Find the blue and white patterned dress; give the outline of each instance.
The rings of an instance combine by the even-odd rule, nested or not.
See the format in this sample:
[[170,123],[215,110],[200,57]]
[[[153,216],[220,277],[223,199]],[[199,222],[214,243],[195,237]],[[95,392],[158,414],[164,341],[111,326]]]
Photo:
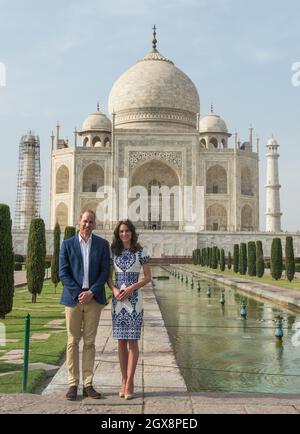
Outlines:
[[[115,339],[140,339],[143,316],[142,290],[135,290],[125,301],[117,301],[113,295],[112,302],[113,337]],[[112,254],[112,262],[115,272],[115,287],[119,289],[123,286],[128,287],[134,283],[138,282],[141,266],[149,261],[150,258],[144,248],[133,254],[129,249],[124,249],[121,255],[119,256]]]

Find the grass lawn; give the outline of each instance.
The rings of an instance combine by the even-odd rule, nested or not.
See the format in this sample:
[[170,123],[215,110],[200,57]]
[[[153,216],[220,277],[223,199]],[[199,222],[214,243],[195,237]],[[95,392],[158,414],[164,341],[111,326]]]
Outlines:
[[[18,372],[13,374],[0,377],[0,393],[22,393],[22,372]],[[44,370],[33,370],[28,373],[27,393],[33,393],[37,388],[46,378],[46,374]]]
[[231,270],[226,269],[222,272],[220,269],[214,270],[208,267],[204,267],[192,265],[187,265],[189,268],[200,271],[216,273],[217,274],[238,278],[240,280],[250,280],[254,281],[258,283],[263,283],[288,289],[300,290],[300,279],[295,278],[292,282],[289,282],[284,275],[281,279],[277,281],[273,279],[270,275],[265,275],[261,278],[255,277],[251,277],[248,275],[243,276],[238,273],[235,273]]
[[[12,350],[20,350],[24,349],[24,340],[25,316],[29,313],[31,317],[31,322],[30,337],[34,333],[51,334],[47,340],[41,341],[30,340],[30,344],[29,363],[43,363],[59,365],[65,353],[66,345],[66,331],[62,329],[65,325],[65,321],[60,325],[61,329],[47,327],[48,323],[54,320],[65,320],[64,307],[60,303],[62,288],[60,283],[55,294],[52,282],[48,280],[45,283],[41,294],[37,296],[37,304],[31,303],[31,295],[28,291],[26,286],[15,289],[14,304],[12,312],[6,316],[6,320],[1,320],[1,323],[5,325],[6,333],[6,346],[0,346],[0,358],[8,352]],[[11,374],[2,376],[1,374],[14,371],[22,371],[23,366],[22,362],[17,364],[0,360],[0,393],[17,393],[21,391],[22,377],[21,372]],[[28,375],[28,391],[34,391],[45,378],[47,374],[42,370],[31,370]],[[111,293],[110,289],[106,289],[107,299],[110,297]],[[17,358],[22,359],[22,354]]]

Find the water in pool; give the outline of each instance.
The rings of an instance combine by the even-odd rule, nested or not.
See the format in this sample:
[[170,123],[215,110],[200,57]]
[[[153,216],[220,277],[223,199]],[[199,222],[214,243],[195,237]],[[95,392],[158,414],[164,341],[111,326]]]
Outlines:
[[[298,332],[295,328],[300,321],[300,314],[294,313],[267,301],[259,301],[233,289],[221,286],[211,281],[200,280],[201,288],[198,292],[197,285],[198,279],[194,279],[194,287],[191,288],[191,275],[184,273],[189,279],[189,284],[170,275],[166,270],[156,266],[153,270],[153,276],[170,276],[169,280],[154,279],[156,296],[174,349],[177,361],[189,391],[195,392],[208,391],[285,393],[300,393],[300,336],[298,347],[291,338]],[[281,345],[275,338],[275,319],[279,314],[283,317],[284,338]],[[244,299],[247,306],[247,318],[245,321],[240,315],[240,309]],[[220,305],[221,291],[225,290],[225,306]],[[211,298],[206,294],[209,285],[211,289]]]

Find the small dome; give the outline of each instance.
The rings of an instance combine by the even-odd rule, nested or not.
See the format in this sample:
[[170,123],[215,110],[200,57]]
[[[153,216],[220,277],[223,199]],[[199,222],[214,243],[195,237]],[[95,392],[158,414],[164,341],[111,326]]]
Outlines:
[[271,137],[268,142],[267,144],[268,148],[269,146],[274,147],[279,147],[279,145],[275,138],[273,137]]
[[26,143],[35,143],[36,141],[36,140],[35,136],[30,133],[29,133],[23,137],[23,142]]
[[111,131],[111,122],[107,117],[107,116],[99,111],[96,112],[91,114],[87,117],[83,123],[82,128],[82,132],[91,131],[91,130],[98,131]]
[[217,133],[228,134],[228,130],[225,121],[218,115],[213,112],[212,112],[200,119],[200,133]]

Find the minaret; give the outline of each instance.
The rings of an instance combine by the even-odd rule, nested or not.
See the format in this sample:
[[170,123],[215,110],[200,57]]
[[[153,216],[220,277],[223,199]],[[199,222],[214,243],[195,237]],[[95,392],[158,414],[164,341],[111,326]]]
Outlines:
[[15,228],[20,229],[28,229],[32,219],[39,216],[40,198],[40,147],[39,138],[33,135],[30,131],[27,135],[22,137],[19,150],[19,168],[17,192],[17,197],[15,221]]
[[266,196],[266,232],[281,232],[281,218],[282,214],[280,210],[280,195],[279,193],[281,186],[279,183],[279,178],[278,161],[279,155],[277,151],[279,146],[276,140],[272,137],[269,141],[267,145],[267,173]]

